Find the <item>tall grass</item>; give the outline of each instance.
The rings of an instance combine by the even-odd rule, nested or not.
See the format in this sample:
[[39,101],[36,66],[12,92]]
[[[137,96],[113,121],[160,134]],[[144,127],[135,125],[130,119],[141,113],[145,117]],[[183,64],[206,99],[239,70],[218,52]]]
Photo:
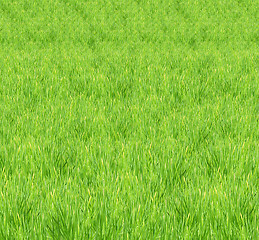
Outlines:
[[44,0],[40,1],[20,0],[0,0],[0,227],[0,239],[233,239],[258,239],[258,116],[259,106],[258,83],[258,1],[249,0],[192,0],[180,1],[102,0],[98,1],[68,0]]

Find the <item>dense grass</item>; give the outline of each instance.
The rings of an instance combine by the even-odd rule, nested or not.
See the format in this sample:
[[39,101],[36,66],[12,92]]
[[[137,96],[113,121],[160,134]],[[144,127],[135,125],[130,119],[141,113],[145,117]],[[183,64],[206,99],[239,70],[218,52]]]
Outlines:
[[258,74],[258,1],[248,0],[173,0],[134,0],[50,0],[35,1],[29,0],[0,0],[0,235],[0,239],[231,239],[256,239],[258,235],[258,115],[259,109]]

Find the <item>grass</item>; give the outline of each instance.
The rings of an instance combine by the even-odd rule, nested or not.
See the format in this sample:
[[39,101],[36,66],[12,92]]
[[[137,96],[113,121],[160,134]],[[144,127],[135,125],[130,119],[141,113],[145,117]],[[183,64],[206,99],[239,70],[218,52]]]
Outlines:
[[98,1],[68,0],[35,1],[27,0],[0,0],[0,223],[0,239],[258,239],[258,113],[259,109],[258,78],[258,0],[192,0],[180,1],[102,0]]

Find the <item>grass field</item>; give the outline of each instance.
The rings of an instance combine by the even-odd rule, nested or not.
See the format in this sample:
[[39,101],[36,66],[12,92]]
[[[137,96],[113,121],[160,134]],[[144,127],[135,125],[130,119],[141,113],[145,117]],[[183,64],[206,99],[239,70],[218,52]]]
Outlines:
[[258,0],[87,0],[0,0],[0,239],[232,239],[258,239],[258,199],[259,90],[258,82],[259,52]]

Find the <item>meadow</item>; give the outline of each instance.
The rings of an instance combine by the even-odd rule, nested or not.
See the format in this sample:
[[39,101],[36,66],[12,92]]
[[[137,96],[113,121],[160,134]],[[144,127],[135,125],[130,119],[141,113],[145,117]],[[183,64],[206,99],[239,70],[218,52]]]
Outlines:
[[87,0],[0,0],[0,239],[222,239],[258,239],[258,146],[259,142],[258,121],[259,112],[258,59],[258,16],[258,0]]

